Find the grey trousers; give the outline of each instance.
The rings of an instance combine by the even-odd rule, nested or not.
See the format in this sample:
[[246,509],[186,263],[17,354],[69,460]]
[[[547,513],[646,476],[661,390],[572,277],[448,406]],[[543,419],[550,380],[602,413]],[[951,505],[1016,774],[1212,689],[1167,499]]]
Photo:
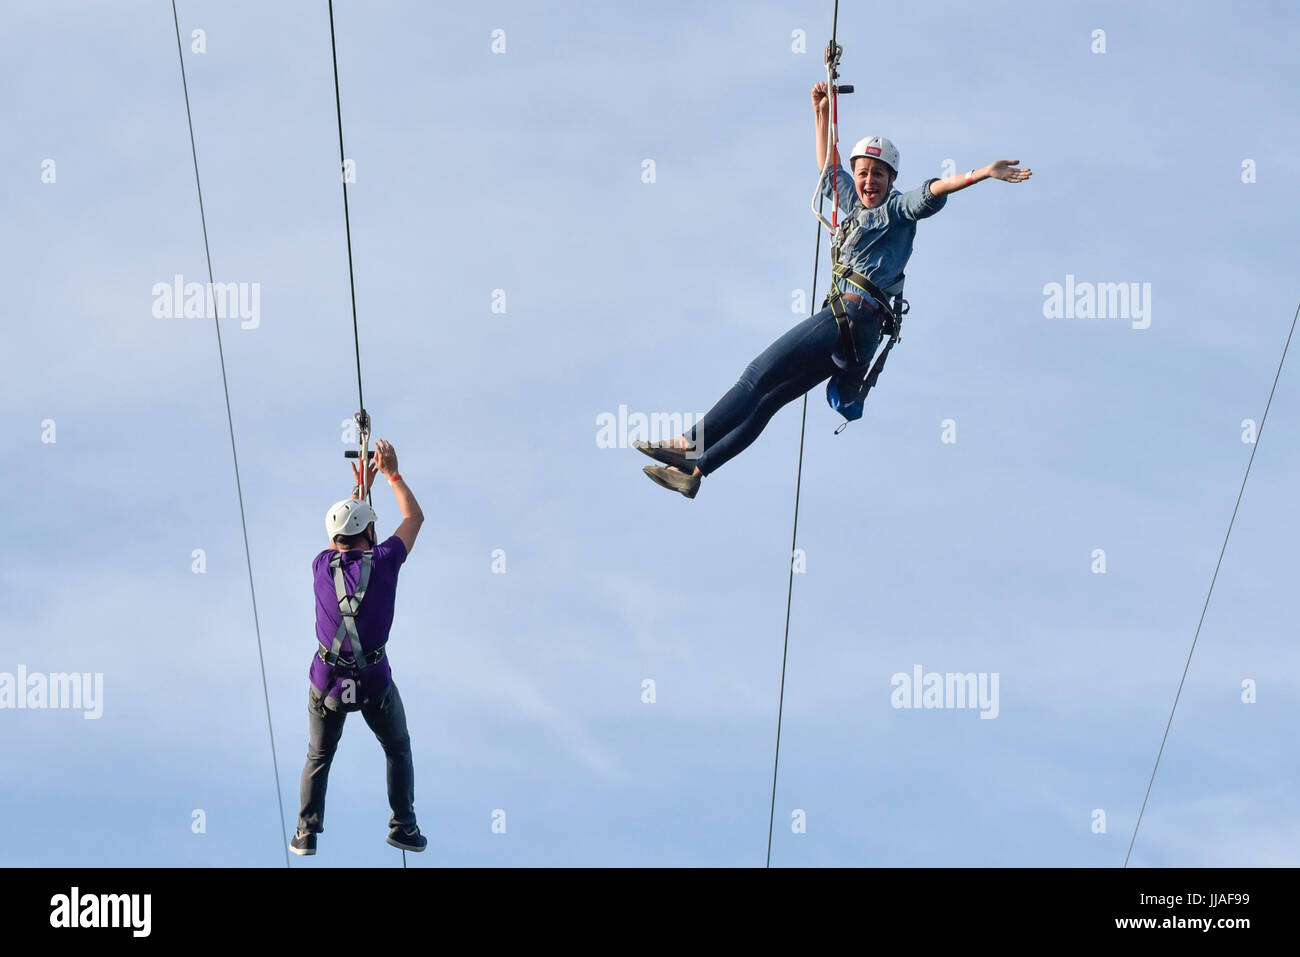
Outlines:
[[[379,699],[364,706],[360,713],[383,747],[387,761],[387,791],[392,814],[388,827],[413,827],[416,823],[414,808],[414,776],[410,740],[403,704],[395,682],[390,684],[388,691]],[[301,807],[297,826],[300,831],[311,833],[322,832],[328,773],[341,736],[346,714],[322,707],[320,694],[312,687],[309,691],[309,746],[300,784]]]

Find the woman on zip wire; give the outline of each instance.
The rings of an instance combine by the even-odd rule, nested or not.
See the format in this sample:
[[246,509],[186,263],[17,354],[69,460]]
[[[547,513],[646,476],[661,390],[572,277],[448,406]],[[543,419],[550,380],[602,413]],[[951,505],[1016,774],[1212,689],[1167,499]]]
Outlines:
[[[840,326],[830,305],[793,327],[751,362],[738,381],[691,430],[678,438],[654,443],[636,441],[633,446],[663,464],[643,468],[655,483],[694,499],[703,479],[753,443],[777,410],[843,370],[845,362],[835,354],[848,352],[871,359],[890,321],[877,299],[848,277],[838,277],[840,300],[852,332],[850,342],[841,342]],[[850,157],[851,177],[839,164],[839,155],[829,156],[835,170],[827,172],[830,107],[826,81],[811,88],[815,115],[818,170],[826,171],[821,191],[829,200],[837,196],[844,218],[839,260],[853,272],[866,277],[878,290],[899,290],[912,247],[917,221],[933,215],[945,206],[947,195],[991,177],[1015,184],[1030,178],[1031,170],[1014,167],[1018,160],[999,160],[983,168],[947,178],[933,178],[905,194],[893,189],[899,166],[899,151],[886,139],[874,135],[858,141]],[[841,400],[832,394],[838,378],[828,390],[828,401],[839,409]]]

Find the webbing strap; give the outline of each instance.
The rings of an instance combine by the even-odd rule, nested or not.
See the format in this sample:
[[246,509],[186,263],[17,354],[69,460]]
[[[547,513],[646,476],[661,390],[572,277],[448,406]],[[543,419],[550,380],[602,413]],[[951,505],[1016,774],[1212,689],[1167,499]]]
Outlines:
[[842,278],[878,304],[889,321],[889,340],[891,345],[899,339],[900,322],[895,310],[883,291],[865,276],[838,260],[838,247],[832,247],[832,279],[826,301],[830,307],[838,327],[840,350],[848,357],[844,367],[856,367],[862,365],[856,350],[851,321],[842,299],[843,294],[835,280]]
[[366,550],[363,554],[360,574],[354,595],[348,595],[341,565],[343,555],[339,552],[331,560],[330,567],[332,571],[341,618],[329,652],[329,660],[338,661],[344,637],[348,638],[348,650],[354,662],[365,664],[365,657],[360,638],[355,625],[355,617],[365,596],[373,563],[372,550]]
[[344,667],[351,670],[376,664],[384,659],[386,655],[386,645],[383,645],[367,654],[360,667],[355,659],[340,658],[336,657],[332,658],[329,651],[322,645],[318,644],[317,656],[330,667]]
[[[841,278],[873,299],[892,315],[893,311],[888,298],[885,293],[865,276],[859,273],[846,264],[835,262],[832,269],[833,275],[837,278]],[[837,286],[835,291],[839,292]]]

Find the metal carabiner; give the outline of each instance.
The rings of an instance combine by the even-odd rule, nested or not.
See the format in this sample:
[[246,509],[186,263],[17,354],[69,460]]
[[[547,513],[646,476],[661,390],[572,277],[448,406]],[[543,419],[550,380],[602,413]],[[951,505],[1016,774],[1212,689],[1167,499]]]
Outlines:
[[837,43],[832,40],[828,42],[827,48],[824,52],[824,62],[831,74],[832,79],[837,77],[836,69],[840,62],[843,51],[842,45]]

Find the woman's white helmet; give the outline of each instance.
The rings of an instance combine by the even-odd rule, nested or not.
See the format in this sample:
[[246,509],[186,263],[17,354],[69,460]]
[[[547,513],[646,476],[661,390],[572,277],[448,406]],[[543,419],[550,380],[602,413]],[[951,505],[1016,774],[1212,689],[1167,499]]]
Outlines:
[[368,525],[376,520],[376,514],[371,506],[363,499],[350,498],[334,504],[327,512],[326,519],[327,533],[331,541],[338,535],[357,535],[364,531]]
[[899,168],[899,153],[895,146],[887,139],[877,136],[865,137],[856,143],[849,160],[849,166],[851,170],[856,157],[869,157],[878,159],[890,167],[897,176]]

